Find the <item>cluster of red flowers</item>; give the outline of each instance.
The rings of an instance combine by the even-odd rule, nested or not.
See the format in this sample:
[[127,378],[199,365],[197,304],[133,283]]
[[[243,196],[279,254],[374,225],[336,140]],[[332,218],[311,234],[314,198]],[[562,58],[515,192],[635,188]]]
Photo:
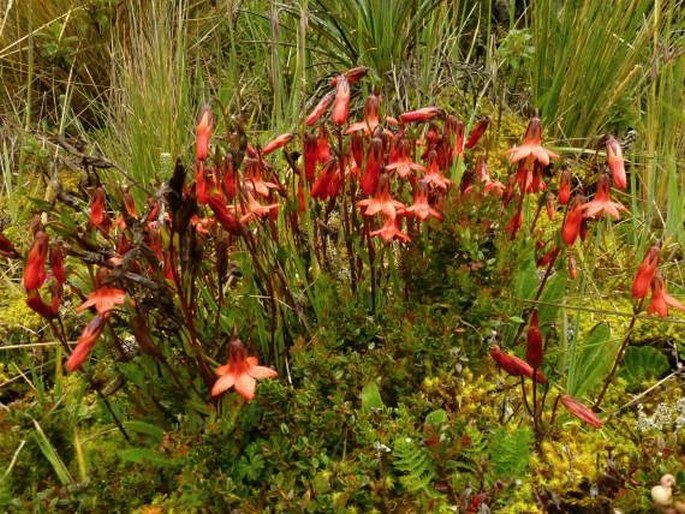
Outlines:
[[662,317],[667,317],[669,307],[685,312],[685,306],[676,299],[667,293],[665,282],[658,268],[660,250],[659,246],[653,245],[647,252],[643,260],[639,266],[632,285],[632,295],[634,299],[643,300],[651,287],[651,296],[650,303],[648,307],[648,314],[655,314]]
[[[180,162],[164,193],[149,198],[141,215],[128,189],[119,190],[121,210],[113,221],[108,206],[109,197],[101,184],[91,190],[87,234],[110,245],[94,279],[94,288],[77,311],[92,310],[94,316],[85,328],[66,366],[70,371],[82,366],[115,308],[134,302],[126,299],[133,294],[118,278],[117,268],[154,277],[158,272],[173,287],[182,283],[174,234],[183,234],[190,225],[198,239],[213,237],[217,240],[249,238],[258,220],[276,230],[275,220],[281,210],[287,210],[289,219],[300,219],[315,202],[327,202],[327,213],[336,205],[356,206],[365,218],[362,237],[380,237],[385,243],[410,241],[411,228],[431,218],[443,220],[441,209],[453,183],[449,176],[458,161],[463,160],[465,151],[476,147],[491,122],[487,116],[479,120],[466,138],[464,122],[434,106],[403,113],[399,117],[381,116],[382,98],[372,93],[366,99],[361,120],[349,123],[351,87],[365,75],[365,68],[354,68],[331,79],[330,88],[306,118],[301,136],[302,162],[299,166],[296,153],[287,151],[299,136],[292,133],[281,134],[261,147],[249,143],[242,129],[227,134],[231,149],[224,154],[210,147],[215,124],[212,110],[206,105],[197,117],[195,145],[194,181],[187,183]],[[505,230],[514,238],[523,223],[524,195],[547,191],[544,172],[559,155],[542,147],[542,124],[538,117],[531,118],[521,144],[504,152],[516,168],[505,185],[490,177],[486,157],[479,157],[473,167],[465,171],[459,185],[463,196],[477,192],[502,198],[505,207],[515,199],[516,209]],[[583,193],[572,194],[571,172],[567,168],[561,172],[557,203],[567,206],[560,237],[569,248],[586,229],[588,220],[604,215],[617,219],[624,206],[610,199],[610,185],[624,189],[627,184],[621,148],[613,136],[606,139],[606,164],[612,175],[601,174],[593,200],[586,203]],[[38,225],[27,259],[24,278],[28,306],[50,321],[57,319],[66,277],[62,244],[49,242],[47,233]],[[255,358],[247,357],[243,344],[236,340],[229,345],[229,363],[216,370],[220,377],[211,392],[214,396],[232,387],[248,399],[254,395],[254,379],[273,376],[276,372],[257,366]],[[530,378],[543,385],[548,382],[541,370],[545,349],[536,312],[532,313],[528,329],[528,346],[525,361],[494,347],[490,353],[500,367],[512,375]],[[639,270],[632,296],[643,299],[651,285],[653,298],[648,311],[666,316],[667,306],[682,309],[682,305],[666,293],[664,282],[657,270],[659,248],[650,250]],[[283,148],[291,174],[278,173],[266,157]],[[44,301],[39,290],[49,278],[45,268],[49,253],[51,302]],[[0,254],[16,258],[19,254],[0,234]],[[554,245],[538,262],[552,265],[562,246]],[[554,194],[545,192],[546,213],[552,218],[556,210]],[[145,247],[146,265],[130,250]],[[382,219],[374,227],[368,220],[377,217]],[[294,201],[289,205],[280,200],[289,197]],[[409,198],[409,189],[414,203],[404,205]],[[352,208],[343,214],[357,214]]]

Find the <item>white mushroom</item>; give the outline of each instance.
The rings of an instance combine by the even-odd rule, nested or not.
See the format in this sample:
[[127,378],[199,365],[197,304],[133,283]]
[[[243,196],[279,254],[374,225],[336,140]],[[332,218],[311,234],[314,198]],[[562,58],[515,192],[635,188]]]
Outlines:
[[672,494],[672,488],[676,483],[674,476],[670,474],[667,474],[661,477],[660,484],[651,488],[651,493],[652,499],[657,507],[667,507],[671,506],[673,501]]

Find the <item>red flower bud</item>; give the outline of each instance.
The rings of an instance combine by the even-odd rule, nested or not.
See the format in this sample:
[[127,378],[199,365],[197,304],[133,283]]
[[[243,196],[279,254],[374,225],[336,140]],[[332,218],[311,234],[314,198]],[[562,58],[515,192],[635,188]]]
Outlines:
[[37,289],[43,284],[46,279],[45,264],[48,251],[48,236],[44,231],[40,230],[35,235],[34,240],[28,254],[23,277],[23,284],[26,291]]
[[362,190],[365,195],[374,195],[377,189],[382,166],[383,152],[382,139],[374,137],[371,141],[367,155],[365,171],[360,181],[360,183]]
[[335,92],[331,91],[323,97],[308,116],[305,122],[306,126],[312,126],[325,114],[334,98],[334,93]]
[[601,428],[603,424],[602,420],[590,409],[569,395],[561,395],[561,402],[570,413],[582,421],[596,428]]
[[70,372],[80,368],[87,358],[102,332],[108,319],[108,315],[97,315],[87,324],[77,342],[77,345],[66,363],[66,369]]
[[285,133],[278,136],[274,139],[265,145],[262,151],[262,155],[266,156],[278,149],[283,147],[293,139],[294,135],[291,133]]
[[105,233],[109,231],[110,225],[110,221],[106,211],[106,194],[104,188],[99,185],[93,192],[90,205],[89,223],[92,227],[100,229]]
[[212,110],[209,105],[204,105],[198,117],[198,122],[196,128],[196,160],[204,161],[209,155],[209,143],[212,133],[214,123]]
[[500,347],[495,345],[490,350],[490,356],[494,359],[498,366],[512,376],[523,376],[531,378],[535,375],[538,383],[546,384],[547,380],[544,374],[539,370],[535,370],[526,362],[519,358],[501,351]]
[[406,112],[400,115],[400,120],[402,123],[425,122],[431,120],[443,112],[437,107],[426,107],[413,111]]
[[469,149],[473,148],[478,142],[488,127],[491,120],[489,116],[483,116],[477,123],[473,128],[470,133],[466,144],[466,148]]
[[350,88],[348,79],[344,75],[340,75],[336,83],[336,92],[331,119],[336,125],[344,125],[349,115],[350,93]]
[[613,136],[609,136],[606,141],[607,160],[607,164],[611,172],[614,186],[619,189],[626,189],[627,185],[627,180],[622,150],[620,144]]
[[304,135],[303,148],[303,156],[306,181],[310,183],[314,180],[315,176],[317,160],[317,138],[312,134],[307,133]]
[[530,324],[528,329],[527,338],[527,349],[526,360],[533,368],[537,368],[541,367],[543,360],[543,343],[542,336],[539,325],[537,310],[534,310],[531,316]]
[[562,239],[567,246],[571,246],[574,244],[580,233],[584,214],[584,198],[580,195],[576,195],[573,199],[568,209],[561,233]]
[[650,285],[656,273],[659,262],[659,257],[660,249],[658,245],[653,245],[647,252],[641,264],[640,264],[632,285],[632,297],[635,299],[641,299],[645,298],[650,287]]
[[66,281],[66,274],[64,266],[64,255],[61,243],[53,243],[50,247],[50,253],[49,255],[51,268],[53,275],[59,284],[64,284]]

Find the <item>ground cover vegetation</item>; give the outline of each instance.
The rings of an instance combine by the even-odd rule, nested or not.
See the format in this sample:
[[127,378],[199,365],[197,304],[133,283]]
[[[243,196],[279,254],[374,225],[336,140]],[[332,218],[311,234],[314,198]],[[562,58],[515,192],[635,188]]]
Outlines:
[[617,512],[684,512],[685,398],[682,391],[685,326],[683,259],[685,196],[685,7],[681,1],[508,2],[419,0],[290,1],[238,0],[29,1],[0,6],[0,168],[2,172],[0,243],[4,294],[0,301],[0,504],[6,512]]

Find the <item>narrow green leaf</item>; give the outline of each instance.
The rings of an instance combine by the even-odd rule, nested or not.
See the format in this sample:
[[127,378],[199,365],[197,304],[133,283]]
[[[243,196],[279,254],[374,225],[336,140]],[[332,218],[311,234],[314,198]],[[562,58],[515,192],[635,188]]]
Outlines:
[[43,454],[52,466],[58,478],[63,485],[70,485],[74,483],[74,480],[70,474],[66,466],[59,456],[56,450],[47,437],[39,423],[34,418],[35,435],[37,443]]

